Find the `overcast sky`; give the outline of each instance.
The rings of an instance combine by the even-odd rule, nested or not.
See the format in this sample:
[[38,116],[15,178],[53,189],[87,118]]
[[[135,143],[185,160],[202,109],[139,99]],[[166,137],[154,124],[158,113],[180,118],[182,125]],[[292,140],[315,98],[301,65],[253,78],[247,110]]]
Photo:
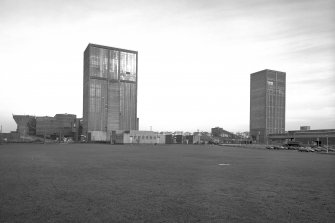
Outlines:
[[43,0],[39,1],[17,0],[0,0],[0,123],[5,133],[17,129],[11,114],[26,114],[40,116],[53,116],[58,113],[72,113],[82,118],[83,76],[83,53],[88,43],[93,43],[138,51],[138,114],[141,130],[152,129],[156,131],[174,130],[189,131],[203,130],[209,132],[211,127],[219,126],[229,131],[249,131],[249,109],[250,73],[265,69],[271,69],[286,72],[287,76],[286,115],[286,130],[298,129],[302,125],[310,125],[312,129],[335,128],[335,0],[275,0],[223,0],[129,1],[107,1]]

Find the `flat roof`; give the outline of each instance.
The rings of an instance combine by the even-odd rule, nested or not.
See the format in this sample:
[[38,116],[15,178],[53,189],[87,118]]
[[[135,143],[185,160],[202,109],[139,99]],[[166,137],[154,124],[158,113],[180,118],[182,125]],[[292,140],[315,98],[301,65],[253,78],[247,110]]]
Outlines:
[[123,51],[126,52],[138,54],[138,51],[129,50],[120,48],[112,47],[101,45],[90,43],[89,43],[86,49],[85,48],[85,52],[89,47],[94,47],[106,49],[111,50]]
[[281,73],[285,73],[286,75],[286,72],[275,70],[267,69],[263,69],[265,70],[256,71],[258,72],[251,73],[251,75],[263,72],[268,71],[277,72]]

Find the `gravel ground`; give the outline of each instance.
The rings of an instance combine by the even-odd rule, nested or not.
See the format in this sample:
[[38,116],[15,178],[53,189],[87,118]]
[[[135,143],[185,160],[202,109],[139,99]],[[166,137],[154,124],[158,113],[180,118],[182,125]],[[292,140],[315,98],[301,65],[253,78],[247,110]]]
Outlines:
[[259,149],[197,145],[115,145],[93,144],[2,144],[0,148],[0,222],[335,222],[335,156],[325,154],[301,153],[294,151],[271,151]]

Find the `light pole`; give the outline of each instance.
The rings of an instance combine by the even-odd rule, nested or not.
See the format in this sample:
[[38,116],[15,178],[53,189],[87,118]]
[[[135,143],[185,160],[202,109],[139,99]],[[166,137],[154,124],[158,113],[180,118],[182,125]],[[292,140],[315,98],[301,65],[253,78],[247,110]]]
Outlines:
[[104,100],[105,102],[104,97],[100,98],[102,99],[101,102],[101,130],[102,132],[104,128],[103,127],[103,118],[104,114],[103,116],[104,110],[105,105],[104,107]]
[[327,143],[327,154],[328,152],[328,134],[326,135]]
[[260,144],[260,131],[258,131],[258,138],[257,143]]
[[2,126],[1,124],[0,133],[0,144],[2,144]]

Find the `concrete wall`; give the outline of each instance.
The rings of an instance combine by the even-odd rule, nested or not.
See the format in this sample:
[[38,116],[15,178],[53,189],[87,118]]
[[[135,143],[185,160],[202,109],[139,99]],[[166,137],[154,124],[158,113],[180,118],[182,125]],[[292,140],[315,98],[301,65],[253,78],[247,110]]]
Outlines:
[[264,142],[265,126],[265,118],[266,112],[265,108],[266,98],[266,71],[259,71],[261,72],[257,72],[250,75],[250,133],[254,139],[255,139],[259,142]]
[[94,142],[106,142],[107,140],[107,133],[103,131],[89,131],[90,139],[88,139],[89,141]]

